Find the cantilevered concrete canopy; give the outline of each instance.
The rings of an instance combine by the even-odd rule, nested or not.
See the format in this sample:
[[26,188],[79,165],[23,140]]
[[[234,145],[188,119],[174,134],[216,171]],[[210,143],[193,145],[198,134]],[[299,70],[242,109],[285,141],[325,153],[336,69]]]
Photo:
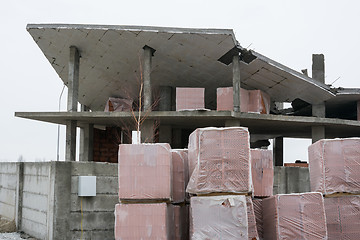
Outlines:
[[[80,75],[79,102],[89,107],[94,111],[103,111],[107,98],[111,96],[136,98],[139,86],[139,81],[142,53],[142,49],[146,45],[156,50],[153,60],[151,78],[153,89],[156,93],[157,86],[190,87],[206,87],[206,107],[216,109],[216,88],[232,86],[232,67],[217,60],[231,50],[237,47],[242,55],[246,50],[238,45],[232,30],[220,29],[194,29],[129,26],[70,25],[66,24],[29,24],[27,29],[62,80],[67,84],[69,51],[69,46],[76,46],[80,52]],[[260,89],[268,93],[273,101],[290,101],[299,98],[309,103],[316,103],[323,102],[334,96],[328,87],[257,53],[249,50],[252,61],[241,60],[241,77],[242,87],[249,89]]]

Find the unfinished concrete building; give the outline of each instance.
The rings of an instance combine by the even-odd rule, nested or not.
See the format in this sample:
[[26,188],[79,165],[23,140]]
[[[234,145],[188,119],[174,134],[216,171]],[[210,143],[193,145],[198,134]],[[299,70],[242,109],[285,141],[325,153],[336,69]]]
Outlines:
[[[80,237],[80,201],[77,196],[77,175],[98,175],[97,196],[82,200],[85,207],[84,223],[86,236],[107,239],[113,235],[113,208],[117,199],[117,174],[112,165],[98,162],[117,162],[118,144],[130,142],[129,133],[137,128],[135,118],[142,117],[141,129],[143,142],[167,142],[174,148],[187,147],[188,135],[198,127],[245,126],[250,130],[252,147],[267,147],[270,139],[274,139],[274,158],[275,170],[274,193],[302,192],[309,191],[308,169],[304,168],[283,168],[283,138],[309,138],[314,142],[324,138],[349,137],[360,137],[360,89],[335,89],[325,83],[325,67],[323,54],[313,55],[312,76],[295,71],[252,50],[243,48],[236,39],[232,30],[220,29],[193,29],[132,26],[65,25],[51,24],[30,24],[26,28],[68,89],[67,112],[17,112],[14,116],[35,120],[66,125],[66,162],[7,165],[3,164],[0,173],[5,177],[14,177],[14,184],[6,190],[13,196],[13,203],[6,203],[11,207],[6,216],[15,218],[18,228],[40,238],[55,239],[59,236]],[[176,91],[178,87],[205,88],[204,109],[188,111],[176,111]],[[241,111],[241,89],[262,91],[270,96],[270,114],[261,114]],[[233,111],[217,111],[217,88],[233,87]],[[129,111],[104,111],[110,97],[133,100]],[[79,162],[74,162],[76,157],[76,128],[81,128]],[[39,192],[30,185],[34,180],[45,185]],[[36,202],[39,197],[46,205],[39,208]],[[283,102],[292,103],[292,108],[283,109]],[[26,194],[33,198],[29,204],[25,198]],[[65,222],[68,216],[72,216],[70,223]]]

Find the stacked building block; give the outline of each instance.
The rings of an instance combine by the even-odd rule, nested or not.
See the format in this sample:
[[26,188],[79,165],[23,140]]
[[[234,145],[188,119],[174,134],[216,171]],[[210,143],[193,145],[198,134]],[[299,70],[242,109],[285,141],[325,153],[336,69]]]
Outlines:
[[323,197],[321,193],[311,192],[312,193],[290,194],[280,194],[264,199],[262,204],[263,210],[263,217],[264,239],[270,239],[274,240],[279,239],[320,239],[324,240],[327,239],[327,231]]
[[263,239],[263,212],[262,203],[263,199],[253,199],[253,204],[255,217],[257,230],[259,238],[259,239]]
[[247,213],[248,223],[248,239],[250,240],[259,239],[259,235],[257,229],[255,213],[254,208],[253,201],[251,196],[246,196]]
[[273,183],[274,179],[273,158],[273,154],[271,150],[259,149],[251,149],[251,161],[252,177],[253,189],[254,187],[253,196],[256,197],[268,197],[273,195]]
[[107,100],[104,111],[107,112],[113,112],[132,111],[133,100],[132,99],[116,98],[111,97]]
[[171,149],[173,168],[173,179],[172,183],[173,191],[173,202],[176,203],[182,203],[185,201],[186,193],[186,187],[188,182],[189,176],[188,166],[187,149],[173,149],[172,151]]
[[200,128],[195,130],[189,137],[188,153],[190,178],[187,188],[187,192],[194,194],[223,193],[248,193],[252,191],[250,155],[249,140],[249,133],[247,128],[237,127],[231,127],[229,128]]
[[358,239],[360,232],[360,181],[360,138],[350,138],[346,139],[323,139],[309,146],[309,159],[310,181],[311,190],[321,192],[325,197],[324,201],[329,239]]
[[204,98],[205,88],[181,88],[177,87],[176,90],[176,111],[189,110],[201,110],[205,109],[205,103]]
[[173,205],[174,213],[175,234],[175,240],[184,240],[189,239],[189,205],[185,204],[186,205]]
[[[265,114],[269,114],[270,110],[270,96],[264,92],[260,90],[247,90],[240,88],[240,106],[241,112],[249,112]],[[233,87],[227,87],[225,88],[217,88],[217,111],[233,111]]]

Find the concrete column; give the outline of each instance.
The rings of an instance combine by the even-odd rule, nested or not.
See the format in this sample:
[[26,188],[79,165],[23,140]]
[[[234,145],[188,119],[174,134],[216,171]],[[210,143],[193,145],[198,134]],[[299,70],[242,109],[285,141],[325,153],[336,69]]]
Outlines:
[[273,155],[274,165],[277,166],[283,166],[284,161],[283,158],[283,137],[275,137],[273,143]]
[[240,125],[240,120],[236,119],[231,119],[229,120],[225,120],[225,127],[239,127]]
[[21,230],[22,219],[23,193],[24,173],[24,162],[21,162],[17,163],[17,168],[16,172],[17,174],[16,193],[16,201],[15,199],[16,206],[16,210],[15,219],[16,227],[18,231]]
[[240,61],[239,56],[238,54],[233,57],[232,65],[233,67],[233,107],[234,107],[233,111],[235,112],[239,112],[241,111],[240,108]]
[[140,128],[141,128],[141,142],[144,143],[153,143],[154,141],[154,133],[155,135],[154,126],[154,121],[152,120],[145,120],[142,124]]
[[144,105],[144,111],[151,111],[152,109],[152,97],[151,78],[151,62],[153,54],[155,50],[150,47],[146,45],[145,45],[143,49],[144,49],[144,55],[143,74],[143,81]]
[[[79,161],[93,161],[93,124],[84,124],[80,129],[80,137],[79,156]],[[81,105],[81,111],[89,111],[89,108],[84,105]]]
[[172,87],[168,86],[160,86],[160,96],[159,107],[159,111],[171,111],[172,109]]
[[325,83],[325,70],[324,55],[322,54],[313,54],[312,57],[312,78],[322,83]]
[[76,159],[76,135],[77,121],[73,120],[67,120],[66,123],[66,143],[65,160],[68,161],[75,161]]
[[160,125],[159,130],[159,142],[162,143],[167,143],[171,144],[172,136],[172,127],[169,125]]
[[182,130],[178,128],[172,130],[172,143],[171,145],[173,149],[178,148],[182,148]]
[[312,126],[312,143],[314,143],[319,140],[324,139],[325,139],[325,126]]
[[358,101],[357,104],[357,120],[360,121],[360,101]]

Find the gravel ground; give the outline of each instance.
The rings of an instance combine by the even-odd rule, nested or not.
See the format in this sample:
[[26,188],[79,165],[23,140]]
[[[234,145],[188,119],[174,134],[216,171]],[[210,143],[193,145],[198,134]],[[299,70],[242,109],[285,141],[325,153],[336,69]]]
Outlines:
[[20,237],[20,233],[15,233],[15,232],[13,233],[0,233],[0,239],[3,240],[20,240],[25,239]]

